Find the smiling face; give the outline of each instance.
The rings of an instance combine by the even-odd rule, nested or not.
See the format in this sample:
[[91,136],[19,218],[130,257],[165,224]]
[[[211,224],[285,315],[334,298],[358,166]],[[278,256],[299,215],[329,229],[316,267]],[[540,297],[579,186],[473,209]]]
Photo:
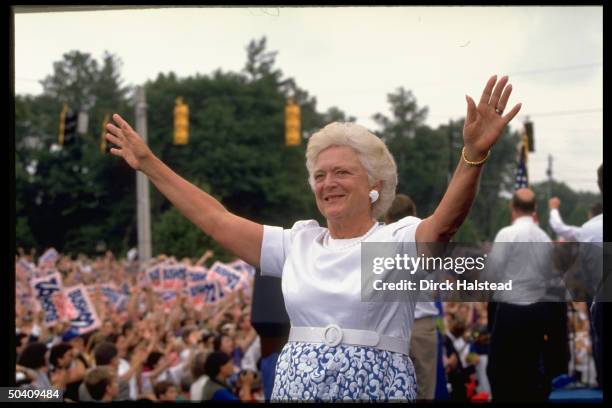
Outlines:
[[361,163],[357,154],[350,146],[332,146],[320,152],[317,158],[313,174],[316,200],[318,208],[328,221],[344,221],[353,219],[360,220],[364,218],[371,220],[369,192],[371,188],[366,170]]

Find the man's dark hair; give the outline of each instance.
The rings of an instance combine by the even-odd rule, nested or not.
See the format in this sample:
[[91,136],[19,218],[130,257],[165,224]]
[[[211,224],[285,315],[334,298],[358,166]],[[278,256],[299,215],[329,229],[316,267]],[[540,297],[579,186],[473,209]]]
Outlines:
[[167,381],[161,381],[156,383],[153,388],[155,396],[159,399],[163,394],[165,394],[170,387],[175,387],[175,385],[173,382],[169,381],[165,380]]
[[115,344],[116,344],[119,337],[119,334],[115,333],[113,333],[107,336],[106,335],[105,341],[108,342]]
[[121,334],[125,336],[128,330],[130,330],[134,328],[134,325],[132,321],[130,320],[128,320],[122,325]]
[[161,358],[163,357],[163,353],[156,351],[152,351],[148,356],[145,362],[145,365],[149,368],[153,369]]
[[16,334],[16,345],[19,346],[20,346],[23,340],[23,339],[28,337],[28,334],[26,333],[21,332]]
[[603,207],[601,202],[597,202],[593,204],[590,209],[591,216],[594,217],[602,213],[603,211]]
[[106,392],[107,387],[113,380],[113,374],[108,367],[96,367],[87,372],[84,378],[85,386],[90,395],[94,400],[99,401],[103,398]]
[[405,217],[410,216],[416,216],[416,206],[411,198],[407,195],[399,193],[401,194],[396,194],[391,206],[387,212],[385,216],[385,221],[388,223],[392,223],[397,221]]
[[109,365],[114,358],[118,355],[118,351],[116,345],[112,343],[104,341],[96,346],[94,350],[94,356],[97,366]]
[[598,179],[598,185],[601,193],[603,194],[603,162],[599,167],[597,171],[597,177],[598,175],[597,181]]
[[215,334],[211,332],[204,332],[202,334],[200,342],[203,343],[207,343],[210,338],[213,337],[214,339],[215,335]]
[[53,367],[57,367],[59,359],[64,357],[65,354],[72,349],[73,346],[71,344],[64,342],[58,344],[53,346],[50,351],[49,358],[50,363]]
[[225,333],[221,333],[216,336],[213,342],[213,350],[216,351],[220,351],[222,340],[223,337],[227,337],[231,339],[231,337],[229,334]]
[[527,214],[531,214],[535,211],[536,203],[535,196],[533,200],[526,201],[519,198],[515,192],[512,197],[512,205],[515,210],[519,212]]
[[215,379],[219,373],[222,366],[228,363],[232,359],[229,355],[223,352],[215,351],[209,354],[204,365],[204,371],[207,376],[211,379]]
[[45,343],[39,342],[34,342],[27,344],[21,352],[18,359],[17,364],[28,368],[35,369],[35,370],[46,366],[47,364],[45,356],[48,349]]

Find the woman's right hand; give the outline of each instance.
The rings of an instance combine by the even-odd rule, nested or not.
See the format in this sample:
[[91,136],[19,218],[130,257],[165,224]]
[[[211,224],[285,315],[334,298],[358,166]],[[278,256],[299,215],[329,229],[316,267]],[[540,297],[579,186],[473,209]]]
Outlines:
[[111,123],[107,124],[106,128],[109,133],[105,134],[106,140],[117,146],[110,149],[111,154],[121,157],[135,170],[142,170],[143,163],[154,157],[153,153],[134,129],[118,114],[115,114],[111,117],[118,126]]

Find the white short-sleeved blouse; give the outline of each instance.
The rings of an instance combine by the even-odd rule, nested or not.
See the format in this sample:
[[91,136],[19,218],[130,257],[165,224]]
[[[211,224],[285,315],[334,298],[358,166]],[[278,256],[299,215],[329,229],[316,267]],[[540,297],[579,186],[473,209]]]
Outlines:
[[414,217],[406,217],[394,223],[386,225],[377,223],[362,238],[346,248],[330,248],[323,244],[329,234],[328,229],[320,226],[316,220],[297,221],[291,229],[284,229],[280,227],[264,226],[264,231],[260,263],[262,275],[282,278],[282,288],[286,309],[292,326],[324,327],[330,324],[335,324],[344,329],[351,329],[375,331],[379,334],[408,339],[414,317],[415,299],[408,294],[405,302],[361,302],[361,242],[401,242],[402,250],[411,256],[416,256],[415,231],[421,219]]

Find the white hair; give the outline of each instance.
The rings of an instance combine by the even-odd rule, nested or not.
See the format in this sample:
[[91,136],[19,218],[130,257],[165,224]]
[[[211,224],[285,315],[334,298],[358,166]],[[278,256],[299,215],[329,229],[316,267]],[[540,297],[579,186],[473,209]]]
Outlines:
[[384,142],[364,127],[354,123],[348,123],[332,122],[314,134],[309,139],[306,152],[306,165],[309,175],[310,188],[314,191],[314,168],[319,153],[330,146],[347,146],[352,148],[357,154],[360,161],[367,173],[371,187],[377,180],[381,182],[380,198],[372,205],[372,216],[377,219],[381,216],[390,208],[396,193],[396,188],[398,181],[396,163]]

